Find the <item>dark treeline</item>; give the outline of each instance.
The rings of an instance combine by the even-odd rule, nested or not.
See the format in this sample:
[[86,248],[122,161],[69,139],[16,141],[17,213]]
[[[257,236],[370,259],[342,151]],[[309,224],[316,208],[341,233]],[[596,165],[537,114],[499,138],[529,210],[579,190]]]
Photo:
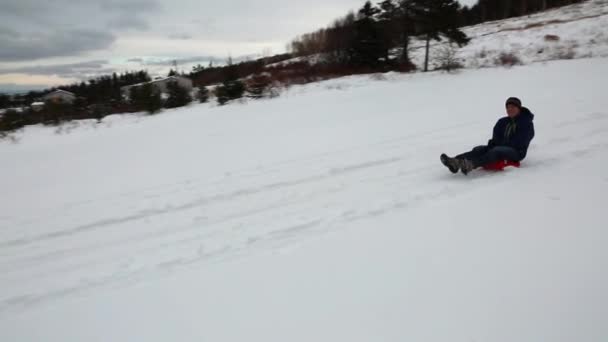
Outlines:
[[504,19],[513,17],[526,15],[545,10],[581,2],[585,0],[479,0],[478,3],[470,8],[463,7],[462,12],[463,20],[463,25],[469,25],[476,24],[488,21]]
[[[83,82],[58,86],[39,91],[32,91],[22,94],[9,95],[0,93],[0,109],[9,108],[25,107],[38,100],[48,93],[55,90],[60,89],[72,92],[79,98],[86,101],[86,105],[117,103],[122,101],[121,87],[150,81],[151,79],[147,71],[136,71],[102,76]],[[222,66],[212,66],[204,67],[199,65],[193,68],[189,75],[185,75],[193,80],[194,86],[206,86],[224,82],[227,73],[236,73],[239,78],[263,72],[266,65],[283,61],[292,58],[292,54],[281,54],[276,56],[262,58],[251,61],[245,61],[234,65],[230,62]],[[168,76],[177,75],[175,71],[171,70]]]
[[227,79],[236,76],[240,78],[264,72],[267,65],[284,61],[293,57],[291,54],[282,54],[274,56],[262,58],[251,61],[244,61],[234,65],[229,57],[228,61],[225,66],[210,66],[206,68],[201,66],[194,67],[189,77],[193,80],[194,86],[201,87],[221,83]]
[[120,87],[151,81],[151,79],[147,72],[148,71],[137,71],[135,72],[128,72],[121,74],[114,73],[110,76],[102,76],[88,81],[87,83],[83,82],[76,84],[56,88],[69,91],[79,97],[85,98],[89,104],[107,103],[115,101],[119,102],[122,98]]
[[27,93],[10,96],[5,94],[0,94],[0,108],[19,107],[27,106],[43,97],[46,93],[59,89],[65,90],[74,93],[81,101],[87,103],[79,103],[83,105],[101,104],[102,103],[107,104],[121,101],[121,87],[150,81],[151,79],[146,71],[134,71],[97,77],[89,80],[89,81],[54,87],[40,91],[31,91]]
[[[3,115],[0,115],[0,138],[2,132],[13,131],[27,125],[42,124],[56,125],[66,121],[82,119],[101,119],[105,116],[112,114],[136,111],[140,109],[134,102],[125,100],[121,91],[121,87],[150,81],[150,77],[146,71],[136,71],[97,77],[88,81],[51,88],[43,91],[31,91],[25,94],[9,95],[0,94],[0,108],[17,108],[9,110],[5,110]],[[42,109],[37,110],[29,106],[34,102],[40,102],[44,95],[58,89],[68,91],[74,94],[76,98],[73,103],[58,103],[47,100]]]

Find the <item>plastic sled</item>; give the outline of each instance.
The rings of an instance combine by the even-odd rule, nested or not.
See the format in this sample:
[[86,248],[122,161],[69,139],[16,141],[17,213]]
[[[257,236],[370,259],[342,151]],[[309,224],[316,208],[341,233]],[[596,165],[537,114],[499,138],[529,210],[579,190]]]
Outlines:
[[483,169],[491,171],[502,171],[507,167],[511,166],[519,168],[520,166],[520,162],[516,162],[507,160],[504,160],[483,166]]

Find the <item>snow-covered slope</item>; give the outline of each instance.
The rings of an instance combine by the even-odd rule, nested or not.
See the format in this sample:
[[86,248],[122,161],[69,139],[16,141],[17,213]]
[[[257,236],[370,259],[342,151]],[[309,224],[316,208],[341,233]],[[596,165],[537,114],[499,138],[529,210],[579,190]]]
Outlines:
[[[438,73],[349,77],[291,89],[278,99],[219,107],[197,105],[152,117],[111,118],[98,125],[87,124],[67,134],[55,134],[51,128],[28,127],[17,144],[0,143],[0,341],[520,341],[607,341],[608,233],[604,215],[608,190],[608,99],[605,95],[608,59],[582,59],[511,68],[468,70],[456,75]],[[441,152],[454,154],[486,141],[507,96],[520,96],[536,115],[537,135],[522,168],[501,173],[475,172],[468,176],[450,174],[437,160]]]
[[[608,0],[589,0],[581,3],[562,7],[526,16],[490,22],[463,28],[463,30],[471,40],[469,44],[461,48],[456,48],[456,57],[465,68],[493,67],[502,64],[496,61],[503,54],[513,55],[523,64],[554,60],[599,57],[608,57]],[[410,59],[420,68],[424,66],[425,42],[414,39],[410,45]],[[430,53],[430,67],[434,69],[440,65],[440,60],[447,42],[432,42]],[[275,66],[304,61],[314,64],[325,61],[323,55],[318,54],[306,57],[299,57],[270,65]],[[401,54],[398,48],[393,52],[395,57]]]
[[[496,66],[498,57],[502,54],[511,54],[516,57],[524,64],[552,60],[597,57],[608,57],[608,0],[589,0],[584,2],[526,16],[485,23],[466,28],[462,30],[472,39],[470,44],[458,50],[457,56],[465,67],[471,68]],[[419,66],[423,65],[424,59],[424,44],[420,42],[413,42],[412,61]],[[431,53],[431,59],[436,66],[438,57],[443,53],[441,47],[445,43],[433,43]]]

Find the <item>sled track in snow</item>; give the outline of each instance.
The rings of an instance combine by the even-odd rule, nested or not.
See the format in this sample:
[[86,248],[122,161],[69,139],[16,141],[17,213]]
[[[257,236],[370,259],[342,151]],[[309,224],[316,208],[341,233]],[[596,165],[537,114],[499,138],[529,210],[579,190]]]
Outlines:
[[[509,179],[511,171],[500,174],[477,171],[468,177],[451,175],[433,159],[416,168],[408,168],[406,160],[425,153],[429,146],[413,150],[411,142],[429,134],[443,135],[440,130],[415,137],[408,137],[276,164],[260,169],[244,170],[233,174],[225,180],[208,183],[192,180],[77,204],[71,210],[81,210],[88,206],[111,206],[106,203],[141,201],[141,195],[158,201],[142,210],[67,228],[59,228],[49,233],[1,242],[0,279],[4,282],[29,282],[44,277],[66,277],[64,283],[43,293],[16,294],[0,299],[0,314],[6,314],[49,301],[99,288],[117,286],[171,274],[175,270],[246,256],[252,253],[268,252],[275,253],[303,239],[347,228],[350,223],[389,214],[443,198],[459,196],[484,187],[491,187]],[[564,152],[558,156],[542,151],[544,146],[534,146],[522,169],[514,171],[518,178],[532,177],[535,171],[556,163],[564,163],[564,154],[570,162],[585,155],[603,153],[608,149],[608,114],[592,113],[579,120],[561,122],[552,127],[556,134],[546,143],[559,146]],[[70,275],[84,269],[103,270],[87,279],[72,279]],[[149,229],[129,231],[130,224],[137,221],[150,221]],[[570,128],[594,122],[593,128],[574,135],[570,134]],[[172,204],[172,197],[183,198],[183,191],[207,196],[191,196],[191,200]],[[362,149],[379,157],[373,160],[357,160]],[[71,245],[72,239],[91,235],[90,243]],[[295,170],[303,170],[298,177],[279,178],[282,174],[293,175]],[[174,219],[179,223],[169,224],[177,213],[184,219]],[[38,217],[36,222],[53,221],[47,217]],[[272,221],[292,223],[288,224],[267,225]],[[238,186],[240,174],[243,178],[245,187]],[[349,203],[344,203],[344,198],[354,199]],[[279,179],[268,181],[271,176]]]

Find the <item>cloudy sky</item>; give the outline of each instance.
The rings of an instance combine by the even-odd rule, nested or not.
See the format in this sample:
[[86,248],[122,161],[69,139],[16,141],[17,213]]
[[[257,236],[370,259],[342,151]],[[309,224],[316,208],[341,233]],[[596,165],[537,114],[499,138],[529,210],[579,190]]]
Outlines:
[[[172,60],[177,60],[181,70],[188,71],[194,63],[206,64],[211,60],[222,63],[229,55],[235,58],[285,52],[286,44],[297,35],[320,28],[350,10],[361,7],[365,0],[317,0],[297,1],[261,0],[84,0],[0,0],[0,92],[45,87],[73,82],[116,71],[148,69],[151,74],[167,73]],[[461,0],[466,4],[475,0]]]

